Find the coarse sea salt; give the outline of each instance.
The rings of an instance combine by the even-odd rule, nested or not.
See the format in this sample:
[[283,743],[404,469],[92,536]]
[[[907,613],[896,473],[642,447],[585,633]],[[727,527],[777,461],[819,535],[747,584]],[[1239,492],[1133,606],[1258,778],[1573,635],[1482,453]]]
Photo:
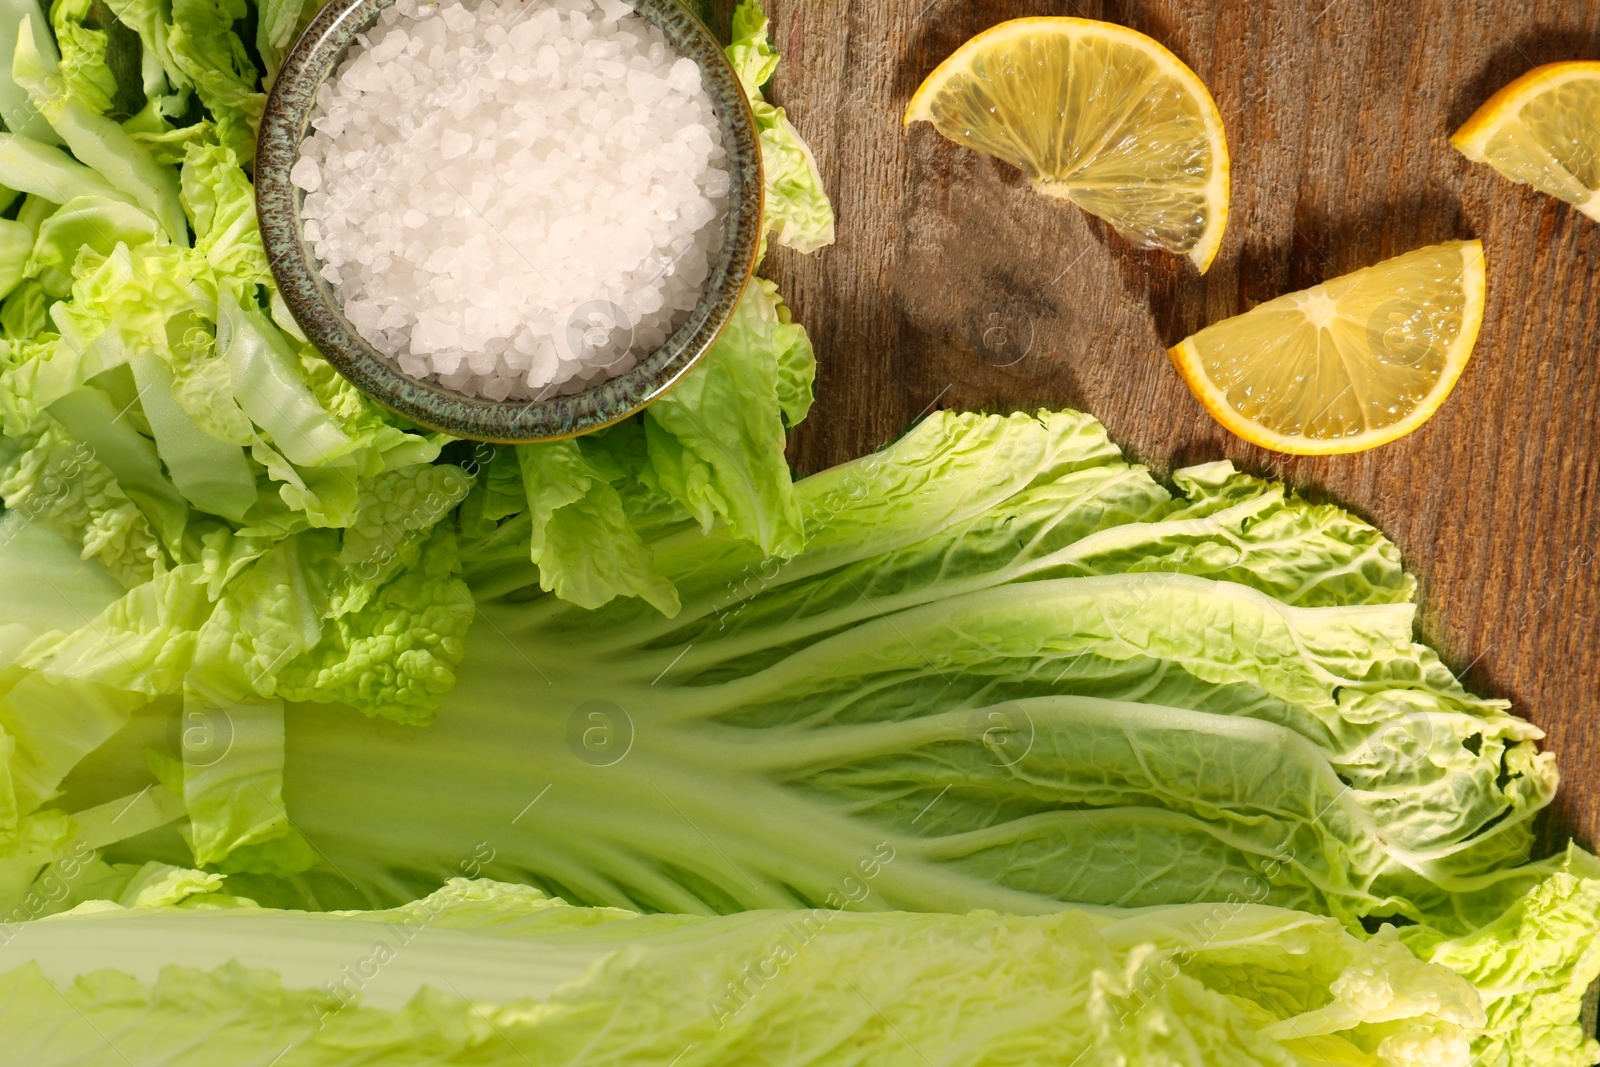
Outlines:
[[290,180],[302,190],[306,238],[356,331],[407,374],[471,396],[517,400],[579,392],[627,370],[664,343],[699,300],[721,245],[731,180],[722,135],[696,62],[676,54],[661,33],[620,0],[485,0],[438,3],[397,0],[355,44],[319,96]]

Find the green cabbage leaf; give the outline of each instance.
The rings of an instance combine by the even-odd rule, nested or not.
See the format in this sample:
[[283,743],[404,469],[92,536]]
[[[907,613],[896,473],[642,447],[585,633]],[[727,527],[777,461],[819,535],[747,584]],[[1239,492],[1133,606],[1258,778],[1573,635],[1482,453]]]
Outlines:
[[[30,1064],[272,1062],[282,1065],[595,1063],[635,1064],[826,1063],[922,1064],[959,1048],[976,1062],[1116,1064],[1184,1062],[1282,1067],[1333,1063],[1467,1067],[1487,1020],[1479,988],[1449,969],[1411,956],[1389,927],[1371,940],[1351,935],[1332,920],[1271,908],[1161,908],[1126,917],[1077,911],[1030,917],[858,913],[841,902],[823,909],[708,918],[573,907],[530,888],[457,877],[430,897],[387,911],[328,914],[267,910],[222,894],[199,872],[149,866],[109,871],[100,882],[114,897],[81,903],[70,915],[12,927],[0,987],[0,1028]],[[857,865],[865,886],[897,859],[882,845]],[[468,870],[494,851],[480,843],[461,862]]]
[[834,217],[816,158],[782,109],[767,102],[762,91],[777,69],[780,60],[769,44],[769,22],[758,0],[742,0],[734,10],[729,57],[749,96],[761,143],[764,164],[769,235],[780,244],[806,254],[832,244],[835,239]]
[[[1511,1064],[1573,1063],[1588,1052],[1576,1022],[1600,927],[1589,896],[1600,862],[1580,851],[1533,861],[1533,818],[1552,801],[1558,776],[1532,725],[1466,690],[1413,634],[1415,585],[1394,546],[1363,520],[1216,463],[1176,472],[1170,487],[1122,457],[1093,419],[1072,413],[990,416],[937,413],[889,450],[795,484],[807,547],[786,560],[683,514],[640,521],[651,556],[682,599],[672,618],[638,597],[586,609],[542,589],[542,570],[526,558],[527,527],[494,517],[526,507],[526,472],[494,454],[458,506],[439,500],[435,531],[397,583],[432,598],[411,638],[454,627],[460,644],[422,649],[446,667],[429,675],[404,667],[417,645],[366,637],[391,605],[386,588],[319,630],[312,622],[344,598],[340,545],[412,545],[419,532],[392,516],[383,535],[304,531],[261,559],[281,589],[256,588],[267,571],[247,570],[221,602],[240,617],[211,625],[232,642],[212,655],[203,630],[183,684],[234,663],[248,682],[200,707],[188,691],[134,708],[81,764],[120,772],[68,775],[59,811],[94,810],[149,784],[148,760],[185,797],[187,817],[98,851],[111,866],[194,865],[227,875],[222,891],[274,908],[400,908],[461,874],[462,851],[489,842],[471,872],[594,906],[687,915],[830,908],[846,893],[858,911],[1051,916],[1074,908],[1271,910],[1322,917],[1361,942],[1387,921],[1403,929],[1371,940],[1395,968],[1428,959],[1472,981],[1485,1005],[1483,1020],[1401,1033],[1382,1020],[1352,1022],[1384,988],[1449,1001],[1418,978],[1360,988],[1293,1012],[1293,1027],[1250,1013],[1259,1032],[1308,1062],[1449,1062],[1470,1052]],[[896,856],[865,883],[853,864],[882,845]],[[237,764],[211,759],[210,736],[240,737]],[[430,715],[412,715],[403,692],[423,692]],[[630,451],[620,434],[594,462]],[[214,789],[231,802],[214,811],[201,802]],[[189,744],[180,725],[214,726]],[[251,753],[283,752],[281,769]]]

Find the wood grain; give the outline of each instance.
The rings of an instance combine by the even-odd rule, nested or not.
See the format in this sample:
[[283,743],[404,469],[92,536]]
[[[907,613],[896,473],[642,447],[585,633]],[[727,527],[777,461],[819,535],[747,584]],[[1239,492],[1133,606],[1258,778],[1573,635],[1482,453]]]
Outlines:
[[[1600,229],[1599,223],[1459,157],[1446,138],[1494,90],[1537,63],[1600,56],[1600,0],[1248,0],[1113,2],[1058,0],[768,0],[784,64],[771,91],[815,149],[838,211],[838,245],[810,258],[776,251],[766,266],[817,343],[818,403],[792,444],[794,466],[809,473],[886,445],[928,410],[1076,407],[1096,414],[1130,453],[1159,470],[1220,457],[1354,509],[1389,532],[1423,581],[1420,633],[1481,693],[1504,696],[1546,730],[1566,784],[1544,828],[1546,848],[1574,834],[1589,847],[1600,844]],[[913,89],[950,52],[981,29],[1023,15],[1078,15],[1128,24],[1167,44],[1207,82],[1222,109],[1233,155],[1232,221],[1218,261],[1204,278],[1175,257],[1134,249],[1095,219],[1031,193],[1017,172],[948,144],[926,125],[903,132],[899,119]],[[1306,459],[1278,456],[1238,441],[1208,418],[1171,369],[1163,349],[1195,330],[1270,298],[1426,244],[1469,235],[1485,241],[1490,288],[1486,320],[1472,363],[1446,407],[1416,435],[1361,456]]]

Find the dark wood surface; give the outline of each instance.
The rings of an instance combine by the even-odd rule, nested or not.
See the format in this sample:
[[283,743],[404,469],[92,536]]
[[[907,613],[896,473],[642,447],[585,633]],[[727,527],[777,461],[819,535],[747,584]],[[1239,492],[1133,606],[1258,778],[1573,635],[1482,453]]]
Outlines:
[[[1478,692],[1506,697],[1546,730],[1566,779],[1544,836],[1600,845],[1600,223],[1460,158],[1446,139],[1493,91],[1538,63],[1600,57],[1600,0],[1149,0],[767,0],[784,64],[770,92],[814,147],[838,212],[838,245],[808,258],[776,251],[766,266],[817,343],[819,400],[791,448],[796,469],[810,473],[885,445],[928,410],[1075,407],[1096,414],[1130,453],[1160,470],[1221,457],[1367,515],[1396,540],[1423,584],[1420,632]],[[1071,14],[1128,24],[1168,45],[1208,83],[1225,120],[1233,161],[1232,219],[1218,261],[1204,278],[1173,256],[1137,250],[1075,208],[1035,196],[1016,172],[945,142],[927,125],[903,132],[899,117],[920,80],[968,37],[1007,18]],[[1358,456],[1304,459],[1276,455],[1238,441],[1210,420],[1177,377],[1163,350],[1201,327],[1268,299],[1424,245],[1463,236],[1485,241],[1489,279],[1487,317],[1471,364],[1444,410],[1412,437]]]

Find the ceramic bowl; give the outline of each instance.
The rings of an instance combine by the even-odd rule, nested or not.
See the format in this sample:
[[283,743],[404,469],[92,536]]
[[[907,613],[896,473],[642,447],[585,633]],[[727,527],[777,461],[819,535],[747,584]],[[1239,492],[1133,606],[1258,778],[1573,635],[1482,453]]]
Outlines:
[[[411,377],[362,338],[343,314],[341,302],[303,236],[301,209],[304,194],[289,181],[312,115],[318,88],[338,69],[356,35],[372,26],[393,0],[334,0],[321,10],[287,56],[269,96],[260,129],[256,167],[257,213],[271,268],[288,308],[307,336],[335,368],[367,396],[414,423],[461,438],[507,443],[562,439],[602,428],[636,413],[678,381],[710,348],[728,321],[753,272],[760,239],[763,187],[758,135],[747,97],[716,39],[679,0],[633,0],[635,12],[660,29],[677,52],[698,62],[723,135],[731,181],[724,244],[712,264],[702,297],[679,329],[629,371],[577,393],[534,400],[496,400],[464,396],[438,383]],[[568,332],[581,337],[580,317]]]

